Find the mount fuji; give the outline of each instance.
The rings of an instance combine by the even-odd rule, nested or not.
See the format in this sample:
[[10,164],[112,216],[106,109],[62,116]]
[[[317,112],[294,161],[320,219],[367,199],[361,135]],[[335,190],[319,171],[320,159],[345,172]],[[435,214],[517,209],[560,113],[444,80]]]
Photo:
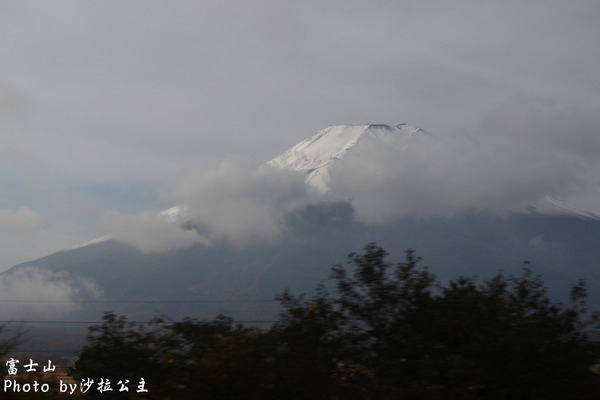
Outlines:
[[316,134],[294,146],[279,156],[269,161],[267,165],[277,168],[304,172],[306,176],[306,183],[319,192],[324,193],[328,191],[329,181],[329,169],[336,161],[354,153],[360,148],[368,144],[382,146],[390,144],[400,145],[400,149],[404,151],[420,142],[434,139],[431,135],[419,128],[402,123],[394,126],[375,124],[352,126],[345,125],[339,126],[331,126],[320,131]]
[[[363,147],[368,146],[384,147],[392,145],[401,152],[412,150],[419,151],[421,146],[426,146],[441,140],[420,128],[404,123],[392,126],[381,124],[371,124],[351,126],[345,125],[329,127],[304,140],[268,162],[267,165],[277,168],[302,172],[306,174],[306,183],[319,193],[329,193],[330,170],[338,160],[348,156],[352,156]],[[545,215],[568,216],[600,220],[600,215],[579,209],[551,196],[543,196],[537,201],[524,203],[510,210],[514,212],[532,213]]]
[[[262,167],[304,173],[307,190],[329,201],[306,203],[288,210],[284,217],[286,227],[277,241],[255,242],[241,247],[226,240],[208,244],[199,242],[190,246],[163,252],[144,252],[109,235],[38,259],[20,264],[0,274],[4,280],[26,271],[43,271],[54,280],[62,280],[66,286],[77,287],[82,281],[94,283],[94,294],[75,289],[72,300],[79,306],[68,311],[71,318],[98,318],[102,311],[110,310],[137,319],[146,319],[159,313],[175,318],[186,316],[209,318],[221,313],[243,320],[271,320],[277,315],[278,307],[272,300],[275,294],[288,287],[295,292],[311,292],[319,282],[325,281],[333,264],[344,263],[346,254],[360,250],[367,242],[376,242],[387,250],[399,262],[405,249],[412,247],[436,275],[442,278],[455,278],[460,275],[488,277],[500,269],[516,273],[526,260],[535,272],[541,274],[553,293],[564,294],[569,285],[581,278],[589,283],[591,305],[600,308],[600,296],[593,290],[600,287],[600,216],[578,209],[550,196],[496,213],[485,210],[424,217],[406,215],[384,224],[367,224],[357,219],[351,199],[328,197],[341,161],[363,154],[361,148],[392,146],[399,151],[417,151],[441,140],[421,129],[407,124],[394,125],[368,124],[355,126],[329,126],[269,161]],[[181,204],[161,212],[160,216],[187,230],[203,234],[202,222],[194,218],[187,205]],[[360,159],[367,166],[371,160]],[[19,303],[5,305],[18,307]]]

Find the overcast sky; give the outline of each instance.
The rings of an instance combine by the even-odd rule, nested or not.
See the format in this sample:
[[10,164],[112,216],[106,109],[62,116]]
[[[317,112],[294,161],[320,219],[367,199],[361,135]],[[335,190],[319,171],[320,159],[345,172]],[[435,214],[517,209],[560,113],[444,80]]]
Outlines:
[[[247,157],[260,164],[328,125],[408,122],[442,138],[463,133],[476,138],[482,128],[489,135],[503,135],[496,122],[510,125],[511,136],[497,141],[502,149],[523,146],[517,155],[522,162],[530,153],[538,168],[546,171],[541,187],[553,189],[554,170],[566,201],[591,211],[600,212],[599,178],[593,165],[600,156],[598,115],[600,100],[600,3],[594,0],[466,1],[331,1],[239,0],[39,1],[15,0],[0,3],[0,270],[105,234],[107,216],[124,215],[161,210],[175,204],[173,194],[192,170],[215,168],[223,158]],[[577,154],[577,175],[571,170],[544,168],[543,154],[556,161],[556,147]],[[542,124],[520,112],[529,109],[544,117]],[[531,128],[535,133],[520,141],[521,129]],[[572,158],[557,158],[569,164]]]

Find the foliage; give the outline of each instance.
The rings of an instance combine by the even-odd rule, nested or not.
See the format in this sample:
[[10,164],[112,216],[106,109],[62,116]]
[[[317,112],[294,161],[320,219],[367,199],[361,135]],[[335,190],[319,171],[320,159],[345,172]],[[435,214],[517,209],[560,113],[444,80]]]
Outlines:
[[313,297],[295,296],[286,290],[276,298],[284,305],[279,321],[266,331],[236,326],[230,318],[220,317],[212,321],[185,320],[178,322],[159,320],[145,329],[126,323],[125,318],[106,313],[103,326],[90,328],[87,345],[82,352],[73,372],[76,376],[135,380],[144,375],[150,390],[148,398],[259,399],[385,399],[407,398],[422,399],[579,399],[596,398],[600,393],[600,377],[589,370],[600,354],[597,338],[598,318],[585,310],[586,288],[582,281],[573,286],[569,306],[550,300],[542,280],[526,267],[516,276],[500,272],[493,278],[483,282],[463,277],[444,283],[437,281],[411,249],[406,251],[404,263],[391,263],[384,249],[372,243],[365,246],[363,254],[350,253],[347,264],[332,267],[332,277],[336,283],[336,295],[331,295],[321,287]]
[[[125,382],[136,383],[142,378],[150,383],[157,375],[159,365],[155,356],[155,341],[156,331],[147,329],[142,326],[127,322],[124,316],[118,317],[112,313],[104,313],[102,325],[88,328],[87,344],[81,352],[73,370],[72,375],[79,380],[91,378],[97,383],[102,379],[110,381],[112,385],[116,385],[120,381]],[[94,391],[88,391],[89,397],[118,398],[127,398],[127,393],[116,392],[101,393]]]
[[[231,318],[219,317],[213,321],[199,321],[192,319],[174,322],[158,318],[148,327],[127,323],[125,317],[117,317],[112,313],[105,313],[103,325],[90,327],[87,342],[71,374],[77,378],[110,379],[112,383],[124,378],[137,383],[142,376],[146,382],[147,394],[137,394],[138,398],[182,399],[203,398],[207,399],[236,398],[235,393],[254,393],[260,371],[259,364],[265,360],[257,343],[261,336],[258,331],[233,325]],[[119,394],[103,394],[101,398],[119,398]]]
[[[276,298],[284,305],[286,311],[281,316],[280,320],[273,326],[268,334],[272,347],[273,370],[277,378],[277,385],[273,386],[274,391],[280,389],[279,398],[302,399],[310,398],[317,399],[327,399],[331,397],[338,379],[336,375],[336,354],[340,352],[340,343],[337,337],[340,315],[333,308],[326,292],[320,291],[321,296],[308,301],[304,301],[304,296],[294,297],[286,290]],[[305,384],[310,381],[310,385]]]

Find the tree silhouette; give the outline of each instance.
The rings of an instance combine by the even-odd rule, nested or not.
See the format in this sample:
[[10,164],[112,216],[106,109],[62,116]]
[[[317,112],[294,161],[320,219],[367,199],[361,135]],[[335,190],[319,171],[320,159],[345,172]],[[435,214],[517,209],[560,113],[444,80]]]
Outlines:
[[90,328],[88,340],[73,371],[74,376],[133,380],[145,377],[151,392],[134,398],[221,399],[385,399],[596,399],[600,394],[600,377],[589,369],[600,355],[597,337],[598,317],[586,311],[586,288],[582,281],[573,286],[568,306],[551,300],[542,279],[526,267],[519,275],[500,273],[486,281],[463,277],[443,283],[425,268],[413,250],[407,249],[403,263],[388,262],[388,252],[373,243],[364,246],[364,253],[350,253],[347,264],[331,268],[336,291],[331,295],[321,286],[314,296],[293,295],[287,290],[277,297],[283,307],[279,320],[268,330],[241,327],[225,316],[211,321],[185,320],[176,322],[157,319],[154,325],[142,329],[113,314],[106,314],[103,325]]
[[388,252],[373,243],[365,245],[363,254],[350,253],[347,264],[332,267],[332,278],[336,281],[337,297],[318,295],[310,299],[298,297],[293,300],[286,294],[284,321],[293,317],[294,326],[310,327],[314,319],[310,311],[317,303],[321,312],[320,320],[333,322],[320,325],[318,336],[330,343],[329,351],[338,366],[353,366],[353,382],[357,386],[353,392],[374,398],[393,398],[404,395],[427,398],[488,398],[533,399],[592,398],[599,393],[600,377],[590,371],[590,366],[598,361],[600,350],[595,334],[598,327],[598,314],[588,314],[585,307],[586,289],[582,280],[572,287],[569,306],[550,300],[542,279],[526,267],[518,277],[500,272],[490,280],[479,283],[473,278],[460,277],[443,284],[434,277],[409,248],[405,253],[405,261],[397,264],[387,261]]

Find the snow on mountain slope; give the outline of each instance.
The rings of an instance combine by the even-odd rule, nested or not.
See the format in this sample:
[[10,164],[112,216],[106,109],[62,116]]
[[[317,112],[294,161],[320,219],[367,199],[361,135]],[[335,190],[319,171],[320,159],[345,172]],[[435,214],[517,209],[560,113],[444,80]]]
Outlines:
[[[176,205],[160,212],[157,214],[161,217],[166,221],[176,224],[184,224],[186,221],[188,216],[187,213],[187,207],[184,205]],[[74,250],[88,246],[104,242],[115,238],[112,234],[107,234],[100,237],[83,243],[63,250],[61,251],[67,251]]]
[[[400,145],[402,152],[419,141],[435,139],[432,135],[417,127],[403,123],[393,126],[379,124],[331,126],[300,142],[282,154],[266,163],[273,167],[297,171],[306,172],[306,182],[320,193],[327,193],[330,179],[329,168],[338,160],[351,153],[365,143],[372,143],[383,146],[390,144]],[[600,220],[600,215],[579,209],[551,196],[545,196],[540,200],[534,203],[525,204],[511,211],[519,213],[537,214],[552,216],[567,216],[580,218]]]
[[[302,141],[265,164],[271,167],[303,172],[306,174],[306,183],[315,189],[319,194],[327,193],[330,179],[329,169],[339,160],[356,151],[364,145],[369,144],[376,146],[393,145],[403,151],[416,144],[426,145],[436,138],[420,128],[403,123],[392,126],[377,124],[331,126]],[[560,200],[546,196],[537,202],[525,204],[509,211],[534,215],[561,216],[600,220],[600,215],[578,209]],[[158,214],[171,223],[183,225],[191,218],[185,205],[181,204],[162,211]],[[102,237],[72,248],[73,249],[112,239],[112,235],[106,235]]]
[[401,144],[401,149],[405,151],[409,144],[423,137],[433,137],[419,128],[403,123],[393,126],[379,124],[330,126],[294,146],[279,156],[266,163],[273,167],[297,171],[303,171],[307,173],[306,182],[321,193],[326,193],[329,181],[328,167],[334,162],[342,158],[347,154],[354,151],[366,142],[377,142],[383,145],[387,143]]

